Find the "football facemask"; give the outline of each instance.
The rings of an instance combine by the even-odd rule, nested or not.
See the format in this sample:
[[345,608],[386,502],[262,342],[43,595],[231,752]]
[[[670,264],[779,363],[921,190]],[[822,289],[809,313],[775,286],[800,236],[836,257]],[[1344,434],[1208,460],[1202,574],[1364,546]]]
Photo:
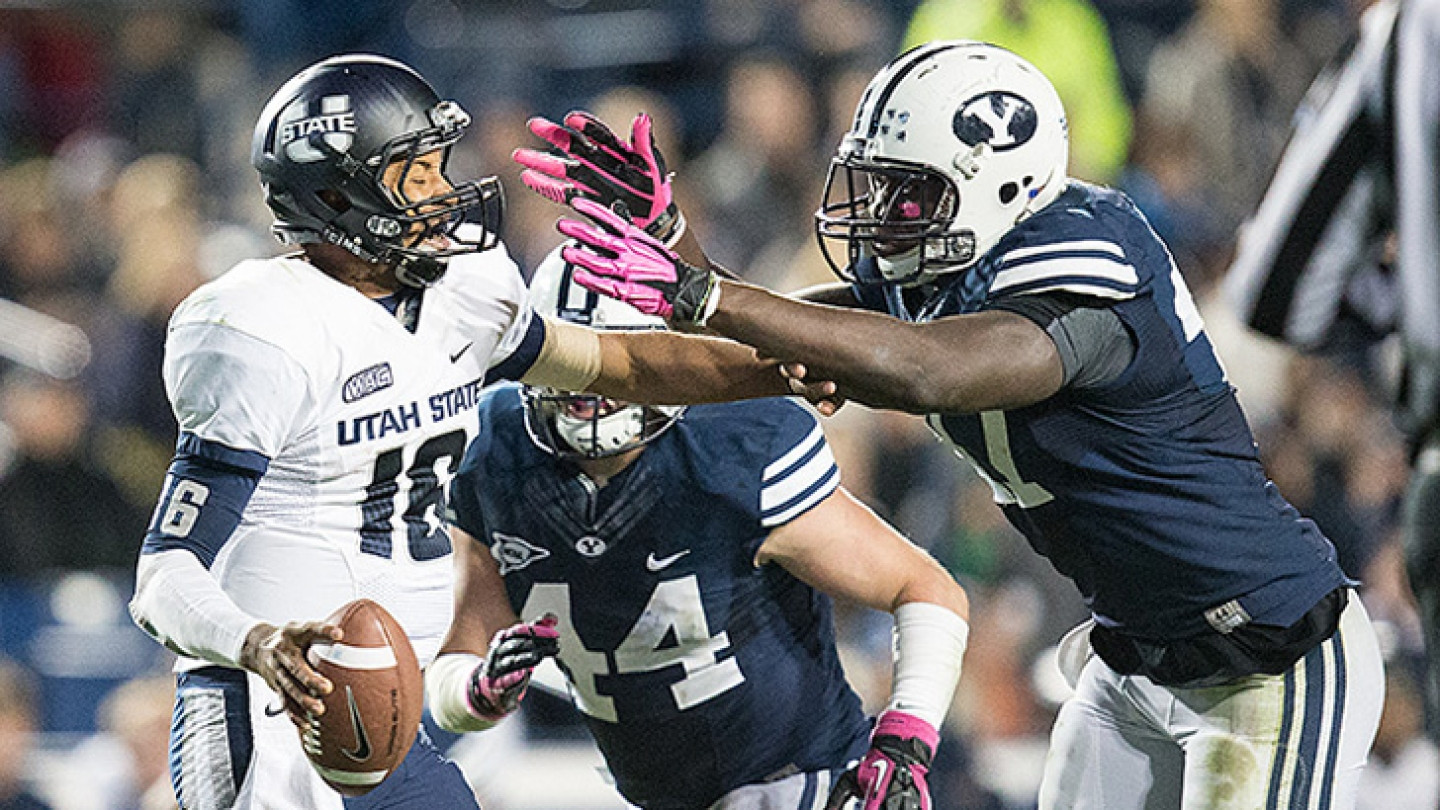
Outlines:
[[642,446],[657,437],[677,419],[683,408],[634,405],[591,394],[575,394],[548,388],[525,387],[521,392],[526,411],[526,425],[534,441],[544,449],[560,457],[594,459],[617,455]]

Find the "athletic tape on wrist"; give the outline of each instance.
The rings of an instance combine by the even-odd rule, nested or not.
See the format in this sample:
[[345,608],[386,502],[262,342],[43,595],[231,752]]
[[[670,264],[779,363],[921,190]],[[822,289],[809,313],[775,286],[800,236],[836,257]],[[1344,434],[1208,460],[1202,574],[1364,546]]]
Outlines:
[[892,696],[886,708],[919,717],[938,729],[942,724],[953,698],[960,675],[962,658],[968,641],[969,624],[953,611],[939,605],[921,602],[909,602],[894,610],[895,659]]
[[440,726],[448,731],[459,733],[484,730],[494,725],[497,720],[478,716],[469,701],[469,689],[472,673],[485,662],[481,656],[470,653],[451,652],[439,655],[426,670],[424,676],[425,692],[433,718]]

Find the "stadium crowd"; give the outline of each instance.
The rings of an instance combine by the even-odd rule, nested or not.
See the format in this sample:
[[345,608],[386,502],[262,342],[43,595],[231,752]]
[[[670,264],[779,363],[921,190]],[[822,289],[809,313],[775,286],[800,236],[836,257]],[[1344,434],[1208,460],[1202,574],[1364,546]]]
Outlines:
[[[1300,355],[1245,332],[1218,292],[1238,234],[1263,194],[1307,87],[1354,35],[1362,0],[553,0],[520,4],[495,0],[117,1],[0,3],[0,655],[0,807],[87,810],[174,807],[165,766],[169,655],[134,629],[124,609],[141,537],[177,435],[158,372],[168,315],[185,294],[243,257],[279,253],[248,159],[251,124],[266,96],[297,68],[343,50],[382,53],[410,62],[469,109],[477,124],[454,156],[464,175],[499,174],[507,192],[503,238],[522,267],[532,267],[557,243],[555,207],[523,189],[510,150],[533,144],[524,121],[582,107],[613,123],[650,111],[685,213],[713,259],[760,284],[791,291],[832,278],[811,237],[823,170],[869,76],[905,45],[937,38],[980,38],[1017,50],[1053,78],[1071,116],[1073,175],[1126,190],[1172,248],[1255,429],[1262,455],[1281,492],[1332,539],[1384,636],[1390,692],[1360,806],[1433,809],[1440,797],[1440,751],[1428,738],[1417,686],[1421,638],[1399,551],[1399,507],[1410,466],[1387,404],[1394,348],[1360,333],[1317,355]],[[1053,644],[1087,614],[1075,594],[1002,519],[986,484],[953,462],[920,419],[851,405],[825,423],[847,487],[937,557],[970,592],[972,633],[963,679],[931,780],[937,808],[1032,808],[1054,709],[1066,688],[1052,666]],[[456,752],[490,810],[529,807],[522,760],[567,757],[585,734],[563,701],[536,696],[512,726]],[[888,687],[890,630],[886,614],[844,609],[838,617],[847,673],[866,699],[882,700]],[[592,794],[548,797],[547,807],[619,807],[615,794],[596,779]]]

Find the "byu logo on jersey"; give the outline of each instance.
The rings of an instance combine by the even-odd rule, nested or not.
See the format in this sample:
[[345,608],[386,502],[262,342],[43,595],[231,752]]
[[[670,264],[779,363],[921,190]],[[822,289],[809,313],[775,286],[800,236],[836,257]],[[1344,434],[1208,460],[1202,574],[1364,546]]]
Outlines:
[[298,163],[308,163],[322,160],[327,156],[312,143],[311,136],[320,135],[325,144],[338,152],[346,152],[353,142],[356,126],[350,98],[347,94],[321,97],[319,115],[311,115],[304,99],[294,101],[284,110],[279,118],[280,125],[279,142],[289,160]]
[[1024,98],[1005,91],[991,91],[971,99],[962,105],[953,117],[952,128],[957,137],[969,147],[986,142],[994,151],[1001,152],[1016,148],[1028,142],[1038,129],[1038,116],[1034,107]]
[[513,571],[522,569],[539,560],[551,556],[548,550],[534,545],[519,537],[494,532],[492,535],[494,542],[490,549],[491,555],[499,565],[499,573],[503,576]]
[[591,558],[597,557],[603,554],[608,548],[608,544],[601,538],[592,535],[588,535],[575,540],[575,549],[583,556]]

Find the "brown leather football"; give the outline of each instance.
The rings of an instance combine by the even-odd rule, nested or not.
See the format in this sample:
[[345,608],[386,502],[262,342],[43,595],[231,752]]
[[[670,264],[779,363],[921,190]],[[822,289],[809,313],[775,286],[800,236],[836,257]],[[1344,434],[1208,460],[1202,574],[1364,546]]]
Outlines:
[[326,709],[320,717],[312,717],[300,733],[302,745],[314,768],[331,787],[347,796],[359,796],[373,789],[400,764],[415,740],[423,706],[422,678],[413,648],[398,622],[380,605],[366,598],[344,604],[325,620],[342,628],[342,641],[311,644],[307,656],[313,668],[333,683],[333,691],[322,699]]

